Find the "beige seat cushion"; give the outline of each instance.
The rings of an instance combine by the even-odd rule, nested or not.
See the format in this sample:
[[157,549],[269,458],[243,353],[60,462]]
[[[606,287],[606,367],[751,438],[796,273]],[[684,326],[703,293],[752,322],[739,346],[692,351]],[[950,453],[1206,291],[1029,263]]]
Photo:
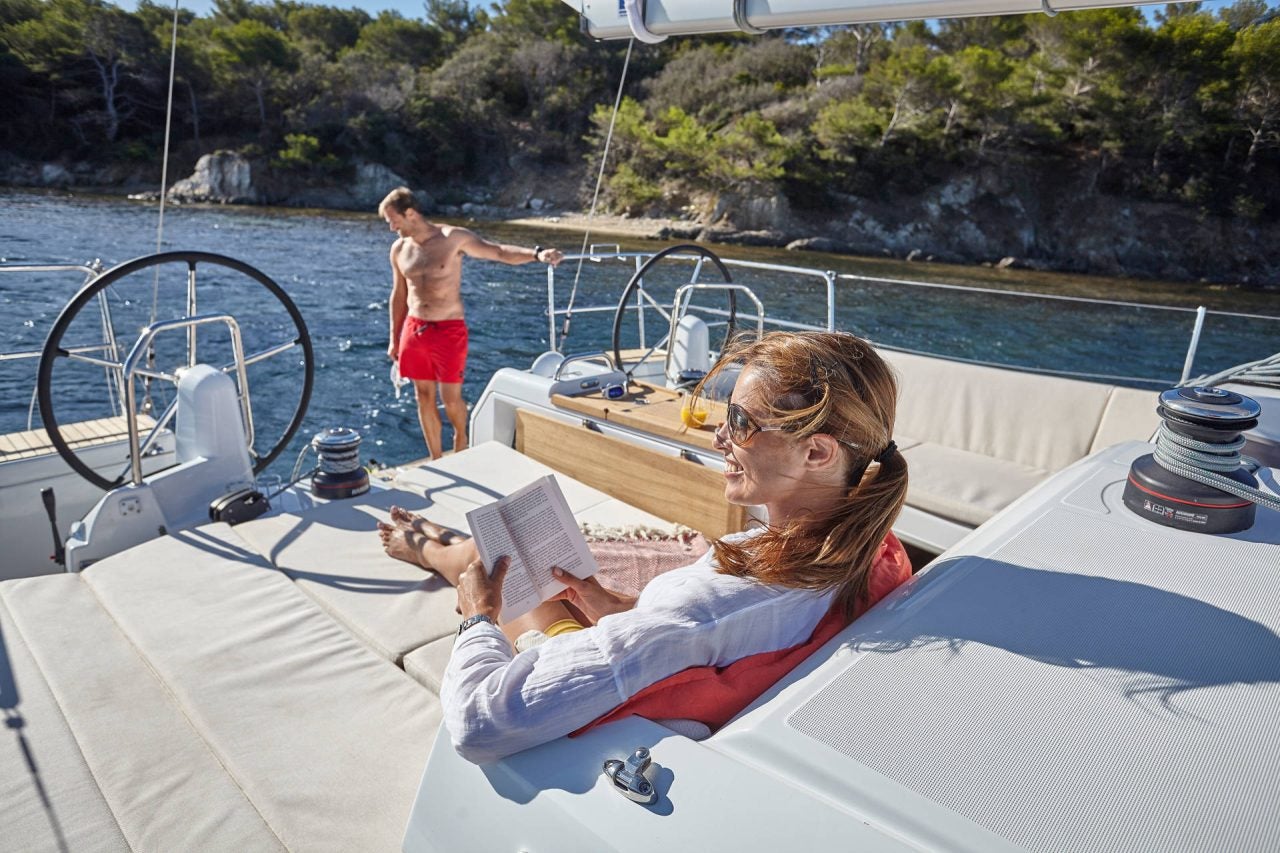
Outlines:
[[450,635],[434,641],[406,655],[404,662],[405,672],[434,693],[439,694],[444,672],[451,656],[452,648],[456,635]]
[[402,469],[394,481],[396,487],[423,495],[428,501],[450,505],[463,511],[489,503],[516,490],[545,475],[556,474],[570,509],[575,514],[609,500],[610,496],[599,490],[585,485],[498,442],[485,443],[434,461],[428,466]]
[[263,518],[239,525],[234,529],[336,619],[374,651],[398,665],[406,653],[450,632],[457,626],[455,591],[439,576],[385,554],[376,531],[376,521],[387,520],[393,504],[424,515],[434,522],[466,532],[465,516],[452,505],[439,502],[430,505],[420,494],[399,490],[381,490],[347,500],[333,501],[303,515],[285,514]]
[[[119,627],[166,686],[173,701],[285,847],[296,850],[398,850],[416,788],[440,720],[439,701],[393,665],[358,642],[223,524],[161,538],[96,564],[81,575]],[[195,839],[172,850],[204,846]],[[155,790],[154,806],[164,808],[163,796]]]
[[1159,396],[1157,392],[1116,386],[1111,391],[1099,424],[1090,446],[1090,453],[1121,442],[1133,440],[1149,441],[1159,426],[1160,418],[1156,412]]
[[1112,386],[886,351],[882,353],[901,378],[896,428],[923,442],[955,448],[983,456],[1006,460],[1030,469],[1055,472],[1088,454]]
[[[43,783],[56,788],[84,775],[74,796],[53,798],[51,816],[37,812],[32,827],[10,824],[11,806],[21,811],[24,799],[34,799],[35,791],[23,762],[0,761],[0,790],[18,782],[19,796],[3,796],[5,817],[0,846],[10,850],[55,849],[52,817],[68,832],[102,834],[103,846],[151,850],[188,849],[196,839],[206,849],[281,850],[283,846],[149,664],[102,606],[82,576],[66,574],[4,584],[0,589],[13,618],[13,630],[4,631],[11,650],[24,639],[40,673],[25,673],[19,684],[21,713]],[[51,733],[65,726],[70,736],[69,755],[60,757]],[[98,839],[92,836],[69,849],[97,849]],[[46,689],[57,704],[40,707],[39,697]],[[107,807],[105,819],[98,813],[101,804]],[[0,738],[0,752],[11,744]],[[110,839],[124,836],[118,846]]]
[[[129,846],[95,779],[94,770],[86,761],[73,731],[10,612],[9,595],[19,582],[0,583],[0,721],[0,849],[38,853],[72,850],[129,851]],[[66,583],[57,585],[59,592],[67,587]]]
[[926,442],[908,449],[904,454],[909,466],[908,505],[956,521],[975,526],[984,522],[1048,476],[1049,472],[1008,461]]

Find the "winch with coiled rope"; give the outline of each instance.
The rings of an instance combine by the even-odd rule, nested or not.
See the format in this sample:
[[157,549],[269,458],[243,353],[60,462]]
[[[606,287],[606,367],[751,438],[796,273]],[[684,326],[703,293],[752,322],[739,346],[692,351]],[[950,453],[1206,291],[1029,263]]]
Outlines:
[[311,492],[314,496],[329,499],[338,499],[358,496],[368,491],[370,487],[368,473],[360,464],[359,455],[360,435],[355,429],[336,427],[323,430],[313,437],[310,446],[318,454],[317,469],[311,479]]
[[1169,527],[1207,533],[1232,533],[1248,529],[1254,523],[1257,503],[1280,511],[1280,498],[1261,491],[1252,472],[1259,466],[1239,452],[1245,445],[1244,432],[1256,426],[1262,407],[1253,399],[1223,388],[1199,386],[1170,389],[1160,395],[1157,411],[1163,420],[1157,434],[1155,452],[1138,458],[1132,464],[1123,494],[1124,504],[1141,517]]

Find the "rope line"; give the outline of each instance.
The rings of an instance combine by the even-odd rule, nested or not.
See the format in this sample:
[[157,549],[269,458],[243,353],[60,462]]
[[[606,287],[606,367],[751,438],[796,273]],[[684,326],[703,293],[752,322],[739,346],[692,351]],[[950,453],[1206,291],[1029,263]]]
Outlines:
[[1223,474],[1237,470],[1242,464],[1251,471],[1260,467],[1258,462],[1239,453],[1246,443],[1243,436],[1229,442],[1209,443],[1175,433],[1162,421],[1156,437],[1154,458],[1157,464],[1174,474],[1204,485],[1212,487],[1265,507],[1280,511],[1280,498],[1231,479]]
[[1280,386],[1280,352],[1259,360],[1238,365],[1212,375],[1205,376],[1182,383],[1182,385],[1207,386],[1214,386],[1228,380],[1245,380],[1263,385]]
[[[170,146],[173,98],[176,64],[176,48],[178,29],[180,0],[175,0],[173,18],[167,104],[163,155],[159,199],[159,210],[156,241],[156,254],[160,253],[162,248],[167,181],[167,173]],[[151,308],[151,323],[155,323],[158,309],[158,290],[159,268],[157,265],[153,278],[153,300]]]

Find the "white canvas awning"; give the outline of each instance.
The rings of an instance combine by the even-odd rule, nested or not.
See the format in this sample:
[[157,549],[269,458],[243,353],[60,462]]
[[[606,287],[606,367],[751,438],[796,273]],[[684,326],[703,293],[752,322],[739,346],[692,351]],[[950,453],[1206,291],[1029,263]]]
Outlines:
[[564,0],[582,15],[584,32],[595,38],[606,39],[636,37],[643,41],[659,41],[668,36],[740,31],[754,33],[786,27],[812,27],[845,24],[975,16],[988,16],[1042,12],[1050,14],[1065,10],[1136,5],[1112,0]]

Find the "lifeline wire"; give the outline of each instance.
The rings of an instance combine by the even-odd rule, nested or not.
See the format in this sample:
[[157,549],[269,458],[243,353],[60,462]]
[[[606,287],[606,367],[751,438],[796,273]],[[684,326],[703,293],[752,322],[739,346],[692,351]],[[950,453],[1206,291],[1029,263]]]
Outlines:
[[1156,436],[1154,457],[1157,464],[1176,475],[1220,490],[1265,507],[1280,511],[1280,498],[1238,482],[1223,475],[1239,468],[1243,459],[1255,469],[1259,467],[1257,462],[1238,453],[1246,444],[1242,436],[1230,442],[1209,443],[1175,433],[1163,421]]
[[635,39],[633,37],[629,42],[608,130],[592,201],[588,216],[581,250],[562,329],[560,342],[557,349],[562,349],[569,334],[573,307],[590,236],[591,225],[595,212],[605,170],[612,137]]

